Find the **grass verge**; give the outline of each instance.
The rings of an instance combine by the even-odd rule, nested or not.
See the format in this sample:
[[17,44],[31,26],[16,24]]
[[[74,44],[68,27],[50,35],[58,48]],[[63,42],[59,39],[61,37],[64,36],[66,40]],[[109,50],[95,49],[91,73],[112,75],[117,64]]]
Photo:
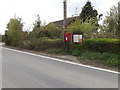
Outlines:
[[[119,64],[120,60],[120,53],[116,54],[112,53],[102,53],[98,52],[86,51],[72,50],[71,52],[70,50],[70,55],[72,55],[78,57],[78,59],[79,61],[84,63],[85,61],[87,64],[98,65],[102,65],[108,67],[112,67],[115,68],[113,67],[120,69],[119,65],[120,63]],[[49,54],[61,55],[65,55],[68,54],[64,49],[60,48],[56,48],[52,49],[49,49],[45,51]]]
[[120,54],[106,53],[94,52],[86,51],[82,53],[80,54],[82,55],[78,56],[79,61],[80,60],[88,60],[92,62],[93,60],[97,62],[98,63],[105,65],[109,67],[116,67],[120,68],[119,66],[120,58]]
[[67,54],[65,50],[61,48],[52,48],[54,49],[49,49],[45,51],[49,54],[53,54],[62,55],[66,55]]

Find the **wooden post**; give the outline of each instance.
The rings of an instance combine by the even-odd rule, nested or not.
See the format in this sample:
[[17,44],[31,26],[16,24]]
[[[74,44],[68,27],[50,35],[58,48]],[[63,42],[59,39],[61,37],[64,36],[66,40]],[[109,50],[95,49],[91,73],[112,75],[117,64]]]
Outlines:
[[63,7],[64,11],[63,9],[64,13],[64,17],[63,24],[63,29],[66,29],[67,28],[66,24],[67,14],[67,4],[66,0],[64,0],[63,5],[64,3],[64,9]]
[[63,42],[66,48],[67,48],[67,52],[69,52],[69,42],[65,41],[65,39],[64,35],[65,31],[64,30],[67,29],[67,23],[66,25],[67,21],[67,1],[65,0],[63,2],[63,10],[64,8],[63,12],[64,11],[63,15],[64,13],[63,17],[64,15],[63,25]]
[[63,44],[66,45],[65,42],[64,33],[66,32],[64,31],[67,27],[66,26],[67,12],[67,7],[66,0],[63,0]]

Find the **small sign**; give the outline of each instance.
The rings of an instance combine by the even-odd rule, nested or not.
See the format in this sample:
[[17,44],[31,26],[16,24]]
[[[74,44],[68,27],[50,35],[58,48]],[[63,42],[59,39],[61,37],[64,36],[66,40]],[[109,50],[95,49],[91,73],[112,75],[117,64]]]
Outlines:
[[83,34],[79,32],[74,32],[73,35],[73,42],[76,43],[82,43],[83,41]]
[[79,42],[78,35],[73,35],[73,39],[74,37],[73,42]]

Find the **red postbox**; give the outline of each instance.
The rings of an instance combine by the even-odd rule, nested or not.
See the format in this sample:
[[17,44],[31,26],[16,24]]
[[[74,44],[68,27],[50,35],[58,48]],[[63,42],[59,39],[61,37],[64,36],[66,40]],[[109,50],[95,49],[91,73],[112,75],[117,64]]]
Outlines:
[[71,41],[71,33],[64,33],[64,37],[65,41]]

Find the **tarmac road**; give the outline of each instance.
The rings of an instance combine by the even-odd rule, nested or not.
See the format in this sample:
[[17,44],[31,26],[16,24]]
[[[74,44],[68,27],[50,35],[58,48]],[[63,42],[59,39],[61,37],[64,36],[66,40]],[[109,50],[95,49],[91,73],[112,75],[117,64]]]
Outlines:
[[85,66],[75,65],[71,64],[54,60],[48,57],[46,58],[39,56],[31,55],[26,53],[20,52],[5,48],[2,48],[2,87],[5,88],[118,88],[118,74],[116,73],[109,72],[95,69],[84,67]]

